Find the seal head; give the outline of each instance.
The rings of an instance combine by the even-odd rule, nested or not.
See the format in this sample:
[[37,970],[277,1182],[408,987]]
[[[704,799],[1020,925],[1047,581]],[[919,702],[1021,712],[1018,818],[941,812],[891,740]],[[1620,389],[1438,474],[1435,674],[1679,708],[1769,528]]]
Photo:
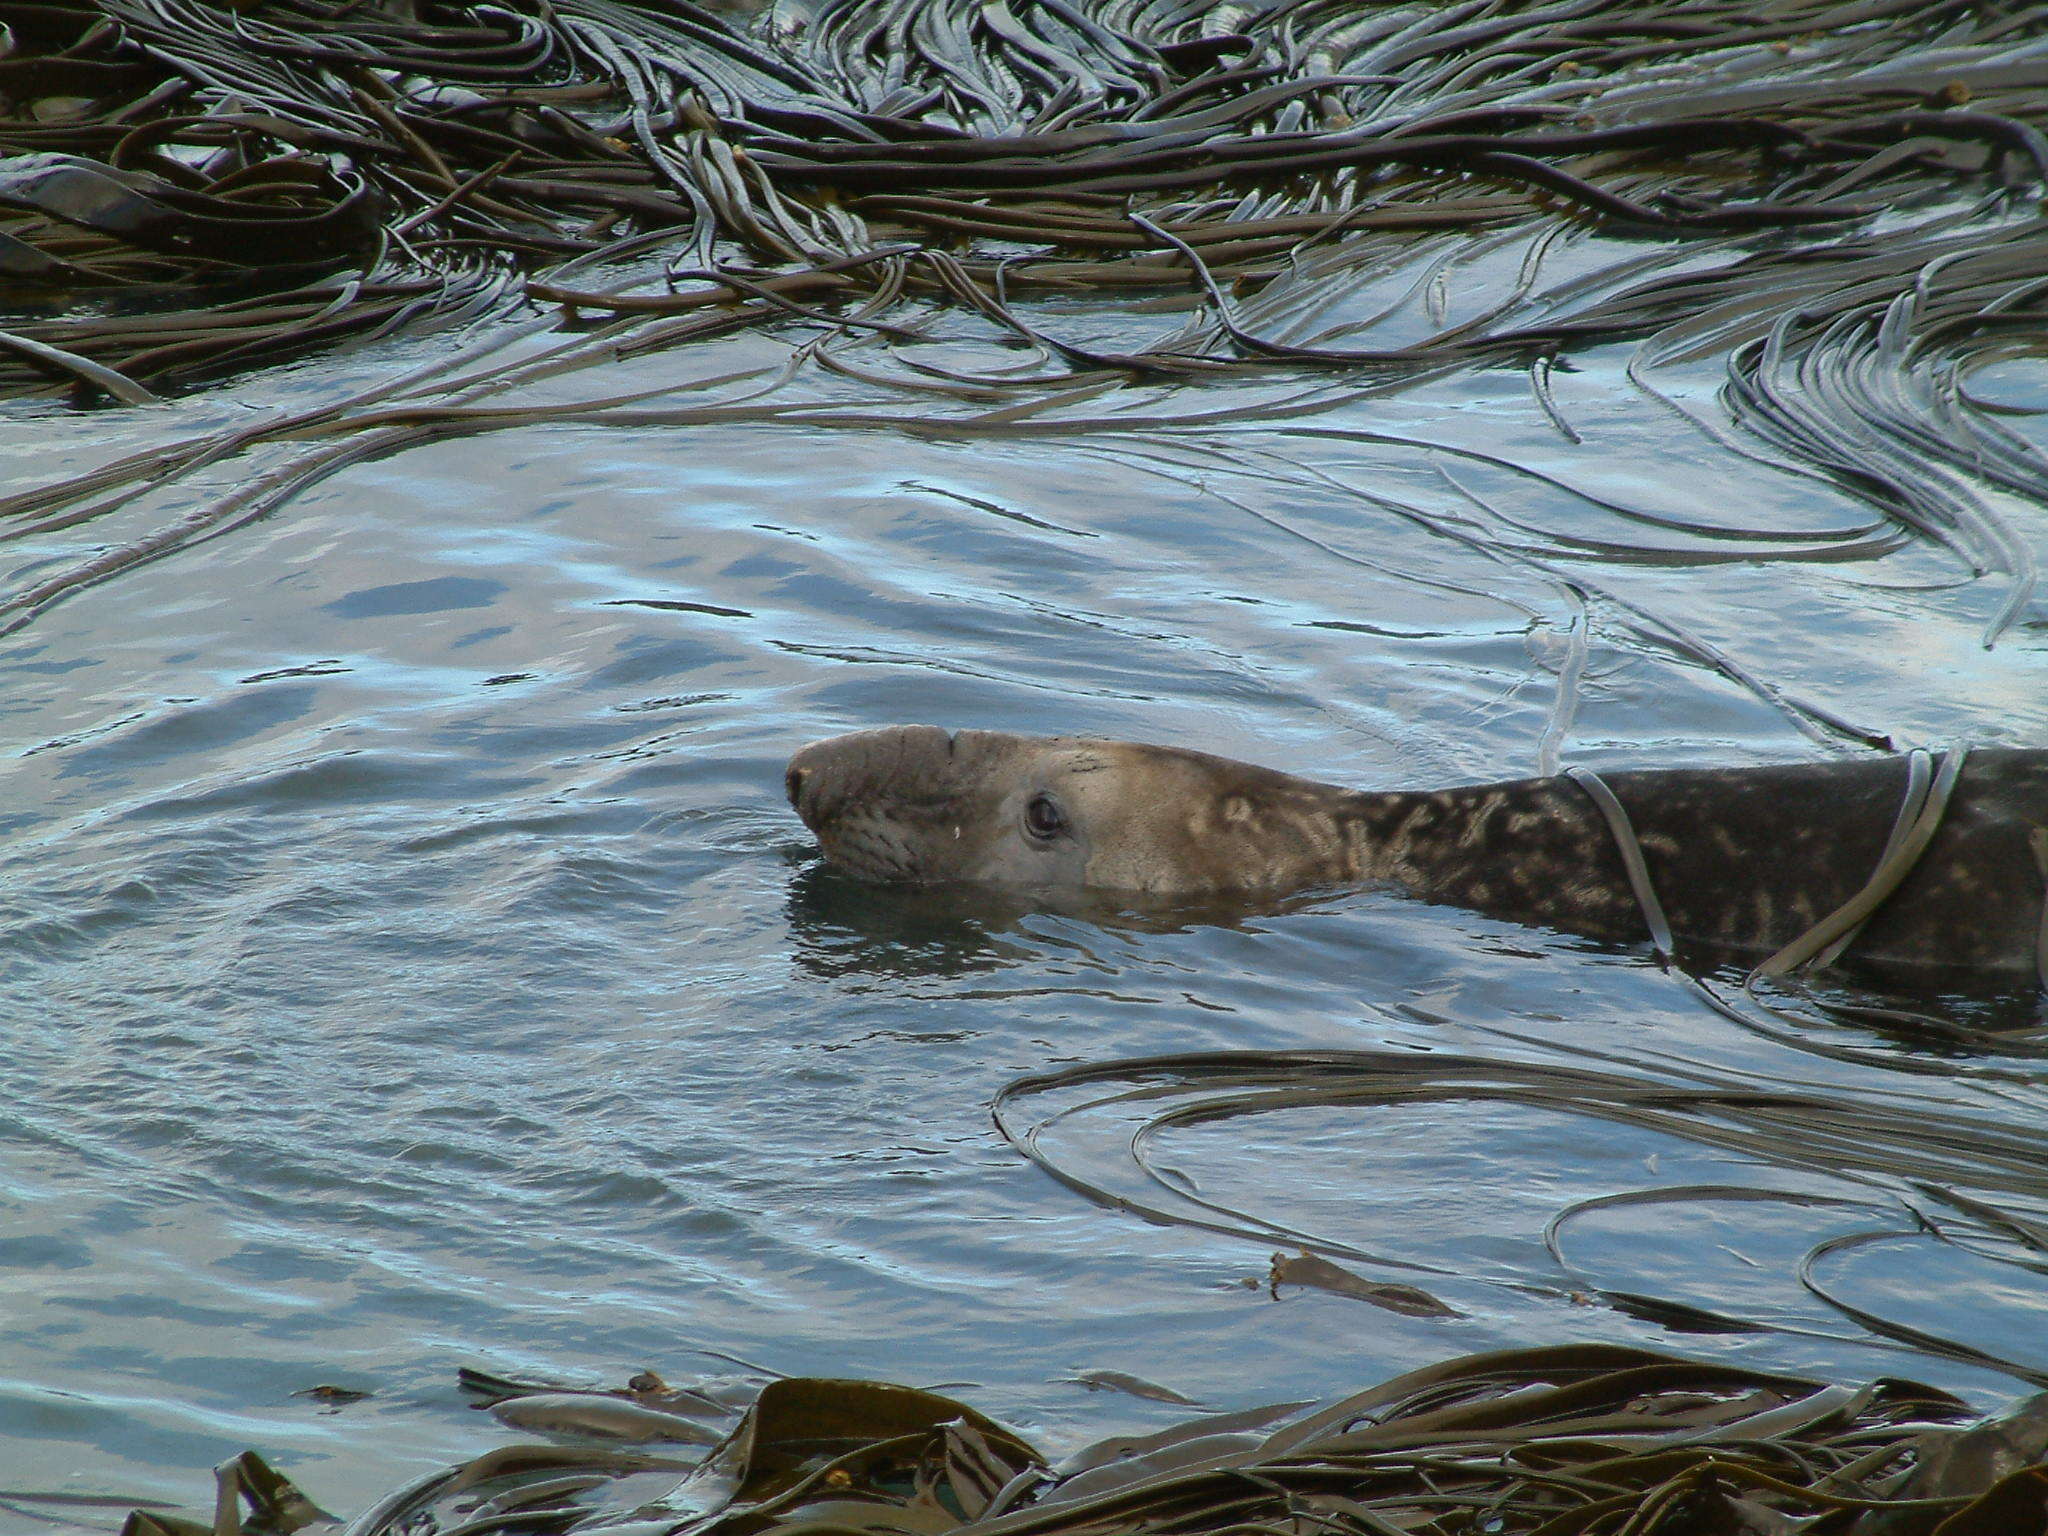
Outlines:
[[1111,891],[1180,899],[1227,891],[1285,891],[1360,878],[1342,812],[1355,793],[1260,767],[1185,749],[1076,737],[1028,737],[996,732],[900,726],[839,736],[807,746],[792,759],[785,779],[791,804],[819,839],[828,860],[861,880],[921,883],[967,881],[1051,893]]

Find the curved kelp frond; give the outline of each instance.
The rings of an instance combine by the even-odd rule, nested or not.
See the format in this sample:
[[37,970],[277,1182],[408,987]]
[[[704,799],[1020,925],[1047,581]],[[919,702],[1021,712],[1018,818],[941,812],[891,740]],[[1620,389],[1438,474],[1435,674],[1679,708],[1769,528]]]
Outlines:
[[[1075,1536],[1104,1532],[1382,1536],[1403,1532],[1526,1536],[1605,1531],[1823,1531],[1862,1536],[2027,1536],[2040,1531],[2038,1461],[2048,1443],[2048,1415],[2039,1399],[2006,1418],[1977,1423],[1965,1404],[1933,1388],[1889,1378],[1858,1389],[1622,1346],[1587,1344],[1501,1351],[1426,1366],[1305,1414],[1300,1403],[1200,1417],[1141,1437],[1118,1436],[1051,1465],[1029,1444],[958,1401],[885,1383],[794,1378],[770,1384],[730,1435],[695,1466],[645,1452],[592,1447],[513,1445],[408,1484],[341,1528],[346,1536],[749,1536]],[[222,1507],[211,1536],[335,1528],[256,1457],[224,1465]],[[124,1536],[207,1531],[176,1518],[138,1512]],[[254,1523],[241,1524],[236,1499],[248,1501]]]
[[[1253,1116],[1342,1110],[1369,1136],[1375,1119],[1424,1106],[1501,1107],[1604,1124],[1733,1157],[1741,1167],[1771,1171],[1765,1182],[1705,1185],[1692,1182],[1575,1200],[1556,1213],[1543,1236],[1560,1271],[1557,1294],[1576,1301],[1602,1300],[1623,1311],[1682,1330],[1824,1332],[1823,1322],[1773,1315],[1706,1314],[1684,1302],[1599,1284],[1567,1258],[1567,1229],[1587,1215],[1625,1205],[1713,1207],[1733,1203],[1826,1215],[1787,1279],[1872,1339],[1987,1368],[2048,1388],[2048,1361],[2027,1348],[2012,1356],[1933,1334],[1838,1296],[1826,1275],[1832,1257],[1876,1242],[1934,1243],[2022,1274],[2042,1274],[2048,1225],[2048,1148],[2038,1131],[1894,1097],[1864,1101],[1840,1089],[1751,1086],[1726,1074],[1674,1069],[1662,1079],[1552,1063],[1428,1053],[1360,1050],[1200,1053],[1081,1065],[1020,1078],[997,1095],[995,1124],[1012,1146],[1061,1183],[1103,1206],[1140,1217],[1397,1271],[1406,1279],[1434,1267],[1410,1254],[1369,1249],[1341,1235],[1310,1230],[1205,1191],[1189,1167],[1188,1132]],[[1398,1311],[1432,1315],[1415,1297],[1373,1294],[1362,1276],[1354,1286],[1276,1254],[1273,1284],[1319,1284]],[[1519,1274],[1499,1282],[1527,1289]]]

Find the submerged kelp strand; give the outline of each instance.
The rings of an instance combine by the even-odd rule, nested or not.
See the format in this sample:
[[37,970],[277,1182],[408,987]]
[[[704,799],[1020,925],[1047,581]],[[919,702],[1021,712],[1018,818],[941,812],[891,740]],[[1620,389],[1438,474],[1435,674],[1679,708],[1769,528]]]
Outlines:
[[[2033,1234],[2048,1230],[2048,1142],[2028,1127],[1892,1100],[1864,1103],[1841,1091],[1741,1085],[1719,1072],[1634,1076],[1590,1067],[1450,1054],[1359,1050],[1203,1053],[1130,1059],[1065,1068],[1015,1079],[994,1100],[995,1125],[1012,1146],[1058,1181],[1101,1206],[1143,1218],[1411,1273],[1432,1267],[1414,1258],[1301,1227],[1205,1193],[1180,1142],[1169,1165],[1166,1143],[1200,1128],[1253,1116],[1340,1109],[1357,1115],[1360,1136],[1370,1138],[1373,1114],[1394,1115],[1418,1106],[1505,1106],[1609,1124],[1718,1151],[1798,1179],[1786,1189],[1685,1185],[1623,1196],[1629,1203],[1742,1200],[1821,1208],[1871,1224],[1848,1234],[1835,1230],[1811,1244],[1791,1281],[1877,1339],[1991,1369],[2048,1388],[2048,1358],[2022,1346],[2011,1356],[1927,1333],[1841,1300],[1820,1278],[1826,1259],[1856,1245],[1901,1239],[1954,1243],[2034,1277],[2048,1272]],[[1559,1236],[1569,1220],[1617,1202],[1601,1197],[1567,1207],[1547,1227],[1544,1239],[1563,1270],[1558,1294],[1602,1298],[1623,1311],[1684,1327],[1702,1323],[1684,1304],[1602,1287],[1567,1265]],[[1716,1313],[1711,1326],[1722,1331],[1812,1331],[1806,1324]],[[1370,1228],[1370,1201],[1359,1214]]]
[[[1083,1536],[1088,1533],[1497,1536],[1709,1531],[1758,1536],[1795,1529],[1846,1536],[2037,1536],[2048,1527],[2041,1505],[2048,1410],[2038,1398],[2003,1418],[1980,1422],[1960,1399],[1909,1381],[1886,1379],[1856,1388],[1616,1345],[1578,1344],[1468,1356],[1410,1372],[1327,1406],[1289,1405],[1201,1416],[1162,1431],[1107,1440],[1052,1464],[1030,1444],[957,1400],[886,1383],[790,1378],[771,1383],[702,1462],[600,1447],[510,1446],[414,1481],[340,1528],[347,1536],[748,1536],[752,1533],[936,1536]],[[337,1528],[253,1454],[221,1468],[222,1495],[213,1527],[138,1510],[123,1536],[224,1536]]]

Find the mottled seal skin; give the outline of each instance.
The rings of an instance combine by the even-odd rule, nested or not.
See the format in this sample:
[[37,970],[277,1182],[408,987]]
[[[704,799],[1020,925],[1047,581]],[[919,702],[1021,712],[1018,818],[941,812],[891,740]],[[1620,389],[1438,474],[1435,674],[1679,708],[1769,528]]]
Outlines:
[[[1154,901],[1273,897],[1317,887],[1379,882],[1493,915],[1611,939],[1642,939],[1646,927],[1610,831],[1586,793],[1565,778],[1542,778],[1423,791],[1361,792],[1185,749],[1106,740],[902,726],[845,735],[804,747],[788,766],[788,796],[832,863],[862,880],[927,883],[962,881],[1058,896],[1111,892]],[[1857,893],[1878,862],[1908,780],[1905,758],[1879,757],[1759,768],[1625,771],[1604,776],[1633,821],[1656,890],[1679,939],[1732,955],[1772,953]],[[2022,972],[2033,970],[2045,891],[2028,835],[2048,822],[2048,750],[1981,749],[1970,754],[1939,830],[1915,868],[1854,942],[1854,957],[1879,964]]]

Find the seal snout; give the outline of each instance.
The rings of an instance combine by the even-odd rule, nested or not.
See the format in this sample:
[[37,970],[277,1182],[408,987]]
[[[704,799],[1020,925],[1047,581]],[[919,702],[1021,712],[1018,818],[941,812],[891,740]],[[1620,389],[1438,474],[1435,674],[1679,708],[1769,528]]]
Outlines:
[[808,826],[822,836],[828,827],[847,818],[886,818],[909,801],[927,800],[949,781],[953,752],[953,734],[932,726],[901,726],[848,733],[811,743],[792,756],[785,771],[785,791],[792,807]]
[[872,880],[924,880],[946,877],[957,859],[959,786],[953,734],[932,726],[903,726],[850,733],[806,745],[791,758],[785,771],[785,790],[793,809],[817,837],[828,860],[850,874]]

